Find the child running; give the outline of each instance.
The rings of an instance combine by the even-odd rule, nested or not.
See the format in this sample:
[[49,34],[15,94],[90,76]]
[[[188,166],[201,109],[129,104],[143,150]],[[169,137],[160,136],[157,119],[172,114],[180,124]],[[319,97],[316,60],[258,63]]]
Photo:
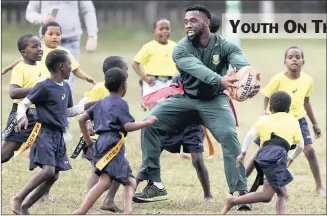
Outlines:
[[20,37],[17,43],[18,49],[23,58],[23,61],[18,63],[13,69],[11,76],[10,87],[10,96],[13,101],[13,106],[8,119],[6,128],[1,136],[3,141],[1,151],[1,163],[4,163],[8,161],[14,156],[14,152],[18,150],[21,146],[26,141],[35,125],[35,106],[31,105],[27,110],[28,125],[23,131],[15,132],[14,129],[18,104],[30,93],[32,89],[38,82],[42,81],[48,77],[48,72],[44,70],[39,62],[42,58],[43,52],[41,48],[41,42],[39,38],[31,34],[27,34]]
[[[103,99],[109,95],[109,91],[105,86],[105,81],[97,83],[92,90],[84,94],[84,98],[80,102],[79,104],[84,104],[90,101],[98,101]],[[115,212],[122,212],[122,210],[115,204],[114,199],[117,192],[119,188],[120,184],[115,181],[113,181],[110,187],[107,195],[103,203],[100,208],[104,210]],[[112,68],[116,67],[126,71],[126,76],[128,76],[128,67],[126,61],[122,57],[118,56],[111,56],[106,58],[103,64],[103,73]],[[87,185],[87,192],[98,182],[99,176],[95,172],[95,168],[92,163],[92,148],[84,148],[82,157],[90,161],[92,168],[92,172],[89,178]],[[89,121],[87,121],[86,124],[90,135],[94,134],[93,124]],[[91,139],[96,140],[98,136],[92,136]],[[96,211],[92,209],[87,213],[96,212]]]
[[[276,214],[285,214],[286,210],[286,204],[288,196],[286,185],[290,183],[293,179],[292,175],[287,168],[303,151],[304,145],[300,126],[296,118],[289,114],[291,103],[291,99],[290,95],[282,91],[277,91],[270,96],[269,107],[271,115],[261,116],[259,120],[255,123],[250,131],[245,136],[243,144],[242,153],[237,157],[236,166],[238,167],[246,155],[249,145],[256,136],[260,136],[260,149],[254,161],[260,180],[260,185],[263,185],[263,192],[254,192],[238,197],[233,196],[227,199],[223,208],[220,214],[226,214],[233,206],[243,204],[248,204],[271,201],[275,193],[277,193]],[[288,151],[294,147],[296,144],[296,149],[288,160]],[[265,177],[264,184],[262,179]]]
[[59,177],[59,172],[72,169],[66,153],[66,146],[63,138],[63,134],[67,125],[67,116],[74,116],[80,114],[95,103],[91,102],[85,105],[78,105],[73,107],[72,95],[68,84],[62,80],[68,79],[71,71],[71,62],[69,58],[68,53],[62,50],[54,50],[49,53],[45,61],[47,67],[51,74],[51,77],[37,84],[18,106],[17,111],[17,118],[18,124],[15,130],[19,131],[23,128],[26,129],[28,125],[28,120],[25,114],[27,109],[31,104],[35,104],[37,113],[35,126],[32,131],[34,139],[30,142],[25,144],[25,149],[31,146],[30,157],[30,162],[29,169],[34,170],[38,165],[42,170],[32,177],[18,194],[11,199],[11,209],[16,214],[29,214],[28,209],[49,190]]
[[[151,116],[146,120],[136,123],[134,119],[129,112],[128,103],[121,98],[125,96],[127,89],[127,82],[126,71],[119,68],[112,68],[105,73],[105,87],[109,90],[110,95],[99,101],[91,108],[82,114],[79,121],[81,131],[88,146],[92,146],[93,158],[93,163],[95,167],[96,173],[99,177],[99,181],[89,191],[84,201],[78,210],[75,211],[74,214],[86,214],[103,192],[109,189],[113,180],[125,186],[124,193],[123,209],[125,214],[132,214],[132,198],[135,188],[135,179],[133,176],[128,162],[124,155],[125,152],[124,139],[128,132],[135,131],[155,123],[157,117]],[[86,127],[86,122],[93,119],[94,125],[95,133],[99,135],[98,139],[93,145],[93,140],[91,139]]]
[[[43,52],[43,57],[41,61],[41,62],[45,67],[45,60],[49,52],[56,49],[63,50],[67,52],[71,60],[72,73],[77,77],[90,83],[95,84],[96,82],[94,78],[88,75],[82,70],[79,68],[80,64],[79,63],[72,54],[69,50],[61,46],[60,47],[61,39],[61,28],[59,24],[55,22],[50,22],[41,27],[41,32],[42,36],[41,37],[44,43],[44,46],[42,46]],[[3,75],[9,71],[17,64],[22,61],[20,59],[4,68],[6,69],[2,71],[2,75]]]
[[[313,130],[315,134],[315,138],[319,138],[322,132],[313,112],[310,102],[310,97],[313,91],[313,78],[301,71],[304,64],[304,53],[300,48],[293,46],[286,50],[284,58],[284,63],[287,69],[287,72],[281,72],[274,76],[266,87],[261,91],[265,97],[264,100],[264,112],[267,114],[268,103],[272,94],[277,91],[286,91],[292,98],[292,102],[290,112],[298,121],[301,129],[305,147],[304,148],[304,153],[309,163],[316,185],[316,191],[320,197],[326,197],[326,193],[322,183],[318,160],[316,156],[313,144],[305,114],[307,114],[313,126]],[[249,177],[253,169],[253,157],[246,166],[246,172]],[[255,142],[260,143],[260,139],[256,139]]]

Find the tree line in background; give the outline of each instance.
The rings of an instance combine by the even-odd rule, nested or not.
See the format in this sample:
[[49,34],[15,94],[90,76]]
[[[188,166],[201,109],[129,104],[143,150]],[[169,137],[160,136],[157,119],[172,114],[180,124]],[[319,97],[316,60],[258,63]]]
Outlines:
[[[152,23],[155,18],[160,17],[165,17],[169,19],[173,22],[175,21],[180,22],[183,18],[185,10],[188,6],[197,3],[194,1],[93,1],[95,7],[97,12],[97,16],[99,24],[104,23],[109,26],[130,25],[138,24],[147,26]],[[326,13],[326,1],[312,1],[277,1],[273,2],[274,13]],[[8,1],[1,1],[2,7],[2,25],[26,25],[25,12],[28,0],[16,1]],[[241,1],[241,13],[262,13],[262,1]],[[199,1],[199,3],[205,5],[214,13],[220,15],[226,11],[226,1]]]

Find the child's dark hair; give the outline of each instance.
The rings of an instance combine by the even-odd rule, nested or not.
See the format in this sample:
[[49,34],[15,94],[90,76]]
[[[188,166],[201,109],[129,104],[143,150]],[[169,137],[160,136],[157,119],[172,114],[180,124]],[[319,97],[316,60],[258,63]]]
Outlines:
[[151,30],[155,30],[157,26],[159,21],[166,20],[170,23],[170,21],[166,18],[158,18],[158,20],[157,18],[153,24],[152,28],[154,28]]
[[275,113],[280,112],[284,112],[288,113],[290,109],[291,103],[291,98],[289,94],[283,91],[278,91],[271,95],[269,102],[270,110]]
[[26,34],[22,36],[18,39],[17,44],[17,45],[19,52],[22,52],[26,48],[28,44],[28,40],[33,37],[35,36],[32,34]]
[[217,15],[213,14],[211,16],[210,28],[210,32],[212,33],[216,33],[220,28],[221,22],[221,20]]
[[304,58],[304,54],[301,48],[300,48],[296,46],[292,46],[290,47],[285,51],[284,58],[285,60],[287,58],[287,54],[290,49],[299,49],[301,52],[301,56],[303,60]]
[[105,86],[109,91],[110,92],[118,92],[121,86],[125,83],[127,78],[126,77],[125,72],[124,70],[117,67],[113,68],[112,68],[106,71],[105,76]]
[[60,28],[60,32],[62,32],[61,26],[56,22],[51,21],[53,22],[48,22],[48,23],[42,26],[41,33],[42,35],[46,35],[45,34],[48,29],[48,27],[58,27]]
[[46,66],[50,72],[51,73],[55,73],[60,63],[65,63],[67,60],[68,53],[66,51],[62,50],[55,49],[57,50],[50,51],[46,58],[45,62]]
[[186,10],[186,12],[193,11],[199,11],[205,15],[207,19],[211,20],[211,14],[207,7],[202,5],[191,5],[193,6],[189,6]]
[[103,67],[102,67],[104,75],[109,69],[116,67],[119,68],[123,70],[125,70],[126,64],[123,58],[119,56],[110,56],[106,58],[103,63]]

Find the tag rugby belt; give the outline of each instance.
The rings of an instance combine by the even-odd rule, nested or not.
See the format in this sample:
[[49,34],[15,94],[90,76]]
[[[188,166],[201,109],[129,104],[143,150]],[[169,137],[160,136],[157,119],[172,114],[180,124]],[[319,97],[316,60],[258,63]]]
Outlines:
[[14,157],[18,156],[20,154],[31,147],[35,142],[41,128],[42,124],[37,122],[34,127],[28,138],[24,144],[19,148],[19,150],[14,152]]
[[[124,143],[125,139],[124,134],[121,132],[120,131],[121,138],[115,146],[110,150],[97,162],[96,167],[98,169],[101,171],[106,165],[108,165],[111,160],[117,155]],[[79,154],[87,145],[83,137],[83,135],[80,139],[80,140],[71,157],[75,159]]]
[[[16,117],[17,113],[16,113],[12,121],[10,121],[2,133],[1,138],[2,141],[12,132],[18,123]],[[27,114],[30,115],[34,115],[36,112],[35,108],[30,108],[27,110]],[[13,106],[12,110],[16,112],[17,110],[17,104],[13,104]]]
[[[71,156],[72,159],[74,159],[79,155],[81,151],[87,147],[87,145],[83,137],[84,136],[81,136],[79,141],[76,147]],[[91,140],[96,141],[98,137],[98,135],[95,135],[90,137],[93,139]]]
[[124,134],[121,132],[120,131],[121,138],[116,145],[103,156],[96,164],[96,168],[100,170],[101,171],[104,167],[108,165],[111,160],[117,155],[124,143],[125,139]]

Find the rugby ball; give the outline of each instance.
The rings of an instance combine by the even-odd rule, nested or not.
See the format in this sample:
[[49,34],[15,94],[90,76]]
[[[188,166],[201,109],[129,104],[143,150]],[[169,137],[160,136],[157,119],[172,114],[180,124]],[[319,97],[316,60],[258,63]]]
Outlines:
[[233,99],[239,102],[242,102],[248,99],[248,96],[252,90],[257,81],[256,77],[257,73],[253,67],[249,66],[242,67],[236,74],[238,81],[234,84],[238,87],[233,89],[234,96]]

